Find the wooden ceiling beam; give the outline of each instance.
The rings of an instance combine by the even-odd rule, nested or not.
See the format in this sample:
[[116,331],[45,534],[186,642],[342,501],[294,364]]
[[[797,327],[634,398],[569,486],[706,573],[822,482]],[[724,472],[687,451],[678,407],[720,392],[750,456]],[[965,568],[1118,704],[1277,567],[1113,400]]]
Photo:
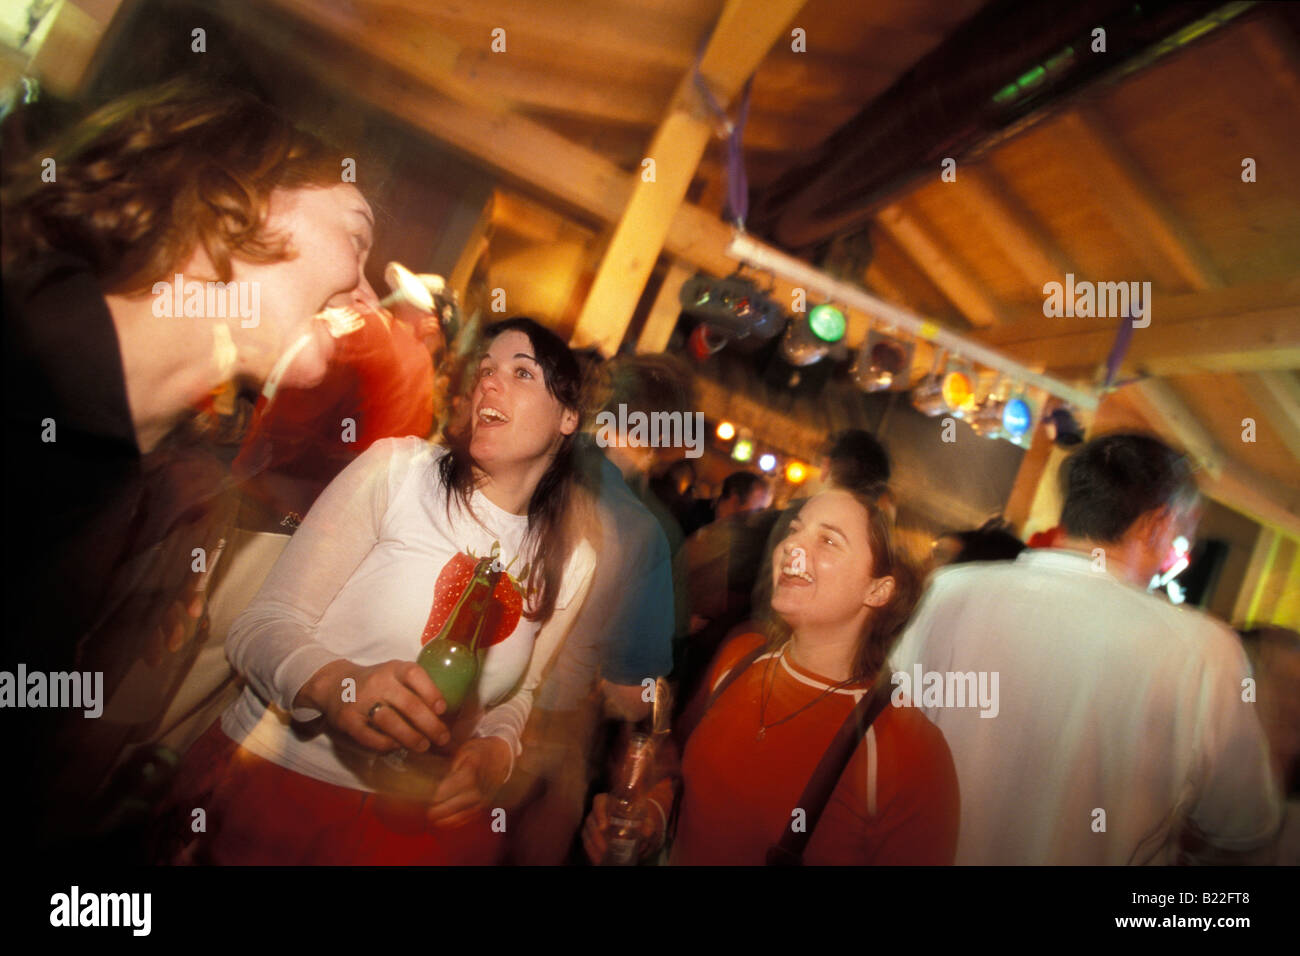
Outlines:
[[[646,158],[633,183],[632,195],[621,215],[584,305],[572,338],[578,347],[595,346],[608,356],[618,350],[643,289],[656,262],[714,130],[715,118],[710,116],[698,90],[693,68],[684,75],[668,112],[647,149]],[[698,73],[719,104],[728,105],[785,30],[805,0],[728,0],[699,62]]]
[[907,209],[902,202],[885,207],[877,217],[877,223],[913,261],[916,265],[975,327],[985,328],[1001,321],[1001,309],[978,278],[963,264],[957,261],[935,230],[917,212]]
[[1251,395],[1264,411],[1269,423],[1279,436],[1294,459],[1300,463],[1300,379],[1295,372],[1269,371],[1243,377],[1243,385],[1250,390]]
[[[1135,330],[1120,374],[1178,375],[1206,371],[1222,372],[1274,370],[1300,368],[1300,277],[1245,286],[1152,298],[1150,327]],[[1025,363],[1051,369],[1098,366],[1105,361],[1116,338],[1116,319],[1078,318],[1037,317],[979,333],[977,339]]]
[[1177,395],[1168,383],[1157,380],[1148,380],[1126,389],[1133,406],[1155,430],[1182,447],[1203,465],[1204,471],[1198,478],[1198,484],[1203,494],[1263,524],[1300,538],[1300,488],[1289,487],[1276,480],[1257,472],[1225,454],[1194,413]]
[[960,203],[965,203],[969,216],[990,233],[1007,260],[1026,280],[1037,297],[1046,281],[1063,281],[1066,273],[1074,271],[1071,263],[1042,225],[1016,200],[991,168],[967,165],[959,174],[952,191]]
[[638,338],[637,353],[658,353],[666,349],[681,311],[679,297],[682,284],[696,273],[693,267],[675,260],[670,265]]
[[[582,214],[605,223],[618,222],[633,191],[633,178],[602,156],[509,109],[499,98],[467,93],[458,82],[437,84],[424,72],[415,78],[394,38],[368,35],[354,69],[339,71],[334,60],[302,45],[298,23],[276,35],[274,23],[264,22],[263,29],[276,49],[283,49],[306,72],[346,96],[354,97],[463,153],[501,175]],[[716,276],[733,272],[737,264],[726,253],[734,230],[714,214],[692,203],[681,203],[673,214],[663,248],[675,258]],[[336,44],[357,42],[347,23],[324,22],[310,15],[316,8],[302,0],[273,0],[280,8],[305,8],[294,16],[332,37]],[[793,300],[794,284],[778,279],[772,294],[787,306]],[[865,326],[865,319],[850,312],[851,327]],[[454,63],[459,53],[448,47],[443,60]]]
[[1087,107],[1079,107],[1061,115],[1055,130],[1061,142],[1068,144],[1068,162],[1072,164],[1081,180],[1093,184],[1100,207],[1124,233],[1132,237],[1134,244],[1152,247],[1192,289],[1201,290],[1224,286],[1223,278],[1209,256],[1159,195],[1159,191],[1096,111]]
[[458,57],[454,69],[455,75],[478,84],[487,91],[523,108],[602,121],[653,127],[661,118],[670,90],[664,90],[661,94],[645,84],[605,79],[595,82],[540,65],[529,65],[520,58],[500,55],[483,50],[463,50]]
[[481,35],[485,49],[491,41],[491,30],[505,29],[508,56],[511,50],[590,50],[602,58],[631,60],[680,72],[692,62],[697,45],[711,18],[706,4],[698,8],[694,18],[670,15],[648,16],[645,10],[633,10],[598,0],[569,0],[564,4],[549,0],[493,0],[489,3],[469,2],[444,3],[427,0],[290,0],[290,2],[346,10],[363,22],[378,23],[387,12],[397,11],[408,21],[432,24],[440,32],[467,37]]

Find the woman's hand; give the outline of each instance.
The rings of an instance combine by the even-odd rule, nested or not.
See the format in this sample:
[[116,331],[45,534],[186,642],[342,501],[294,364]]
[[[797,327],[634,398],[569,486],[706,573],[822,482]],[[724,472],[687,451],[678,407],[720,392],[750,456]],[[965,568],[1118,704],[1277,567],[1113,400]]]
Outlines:
[[[592,809],[585,822],[582,833],[583,845],[589,859],[594,864],[600,865],[609,847],[605,835],[609,825],[608,811],[610,798],[608,794],[598,794],[594,799]],[[641,856],[645,857],[659,849],[663,842],[664,834],[660,833],[661,814],[652,807],[646,806],[641,828]]]
[[[444,747],[450,740],[450,733],[439,717],[447,708],[438,689],[424,670],[415,662],[395,660],[367,667],[341,658],[324,666],[311,677],[295,697],[294,706],[319,709],[330,724],[365,747],[380,752],[388,752],[401,747],[418,752],[427,751],[432,744]],[[345,702],[341,683],[348,678],[355,680],[355,691]]]
[[467,822],[491,801],[509,775],[512,757],[509,743],[498,737],[475,737],[465,742],[456,754],[448,774],[435,791],[432,803],[427,812],[428,821],[435,826],[454,827]]

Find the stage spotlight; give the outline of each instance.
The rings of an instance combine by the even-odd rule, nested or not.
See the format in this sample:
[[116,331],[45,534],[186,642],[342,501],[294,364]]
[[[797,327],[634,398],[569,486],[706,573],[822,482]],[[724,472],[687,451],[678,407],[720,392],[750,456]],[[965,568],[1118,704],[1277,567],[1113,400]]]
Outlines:
[[770,453],[765,453],[759,457],[758,465],[763,472],[771,472],[776,468],[777,462],[776,456]]
[[973,411],[968,418],[968,423],[976,434],[986,438],[997,438],[1002,436],[1003,422],[1003,415],[1007,404],[1006,400],[990,396]]
[[1014,441],[1018,441],[1026,435],[1030,428],[1033,417],[1028,403],[1023,397],[1013,397],[1006,402],[1003,409],[1001,419],[1002,430]]
[[823,303],[814,307],[808,314],[808,325],[810,330],[817,339],[829,345],[833,345],[843,340],[847,327],[847,321],[844,312],[836,306],[829,303]]
[[969,412],[973,408],[974,388],[971,376],[962,371],[954,370],[944,375],[941,382],[941,392],[943,399],[950,411],[960,417]]
[[801,462],[793,461],[788,464],[785,471],[785,475],[788,482],[795,485],[800,484],[806,480],[807,476],[807,469]]
[[729,441],[734,438],[736,433],[734,425],[726,420],[717,425],[716,434],[719,440],[725,441]]
[[737,273],[721,280],[700,273],[684,282],[679,293],[679,301],[683,311],[708,327],[711,338],[721,340],[723,344],[751,340],[758,342],[769,340],[777,335],[785,321],[785,313],[769,294],[751,280]]
[[866,392],[884,391],[894,387],[900,380],[905,386],[912,361],[914,344],[896,339],[871,329],[860,347],[850,371],[850,375],[857,387]]
[[911,392],[911,401],[915,409],[928,417],[935,417],[950,410],[943,398],[943,387],[941,378],[934,374],[928,374]]
[[703,361],[724,348],[728,340],[724,335],[713,330],[706,324],[699,324],[691,333],[688,340],[688,348],[692,356],[698,361]]
[[749,439],[741,438],[736,441],[732,448],[731,457],[735,460],[741,462],[748,462],[753,458],[754,450],[753,442]]

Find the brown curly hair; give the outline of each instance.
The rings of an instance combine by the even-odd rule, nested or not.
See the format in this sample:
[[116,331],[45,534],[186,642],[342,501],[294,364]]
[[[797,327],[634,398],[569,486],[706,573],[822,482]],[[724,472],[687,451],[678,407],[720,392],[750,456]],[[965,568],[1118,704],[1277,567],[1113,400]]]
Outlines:
[[[342,182],[343,154],[301,130],[256,97],[242,91],[205,87],[183,79],[147,89],[111,102],[85,118],[51,148],[26,159],[7,176],[3,194],[4,262],[62,252],[85,258],[107,293],[139,293],[172,274],[200,246],[206,251],[223,283],[232,280],[232,259],[263,263],[283,261],[292,255],[287,238],[266,233],[265,226],[274,189],[332,186]],[[55,159],[55,182],[41,181],[42,162],[46,155]]]

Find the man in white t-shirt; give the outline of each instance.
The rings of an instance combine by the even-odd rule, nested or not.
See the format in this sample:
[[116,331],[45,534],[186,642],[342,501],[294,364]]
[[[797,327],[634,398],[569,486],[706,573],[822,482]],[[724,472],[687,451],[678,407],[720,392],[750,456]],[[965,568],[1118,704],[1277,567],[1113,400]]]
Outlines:
[[1176,607],[1145,591],[1177,535],[1191,536],[1197,519],[1197,490],[1187,460],[1153,437],[1116,433],[1083,445],[1061,468],[1065,499],[1061,520],[1068,536],[1060,549],[1026,550],[1015,561],[957,565],[938,572],[890,661],[896,703],[919,706],[945,735],[957,766],[962,805],[957,864],[1112,864],[1188,862],[1266,862],[1281,819],[1265,741],[1248,686],[1248,663],[1234,631],[1198,611]]

